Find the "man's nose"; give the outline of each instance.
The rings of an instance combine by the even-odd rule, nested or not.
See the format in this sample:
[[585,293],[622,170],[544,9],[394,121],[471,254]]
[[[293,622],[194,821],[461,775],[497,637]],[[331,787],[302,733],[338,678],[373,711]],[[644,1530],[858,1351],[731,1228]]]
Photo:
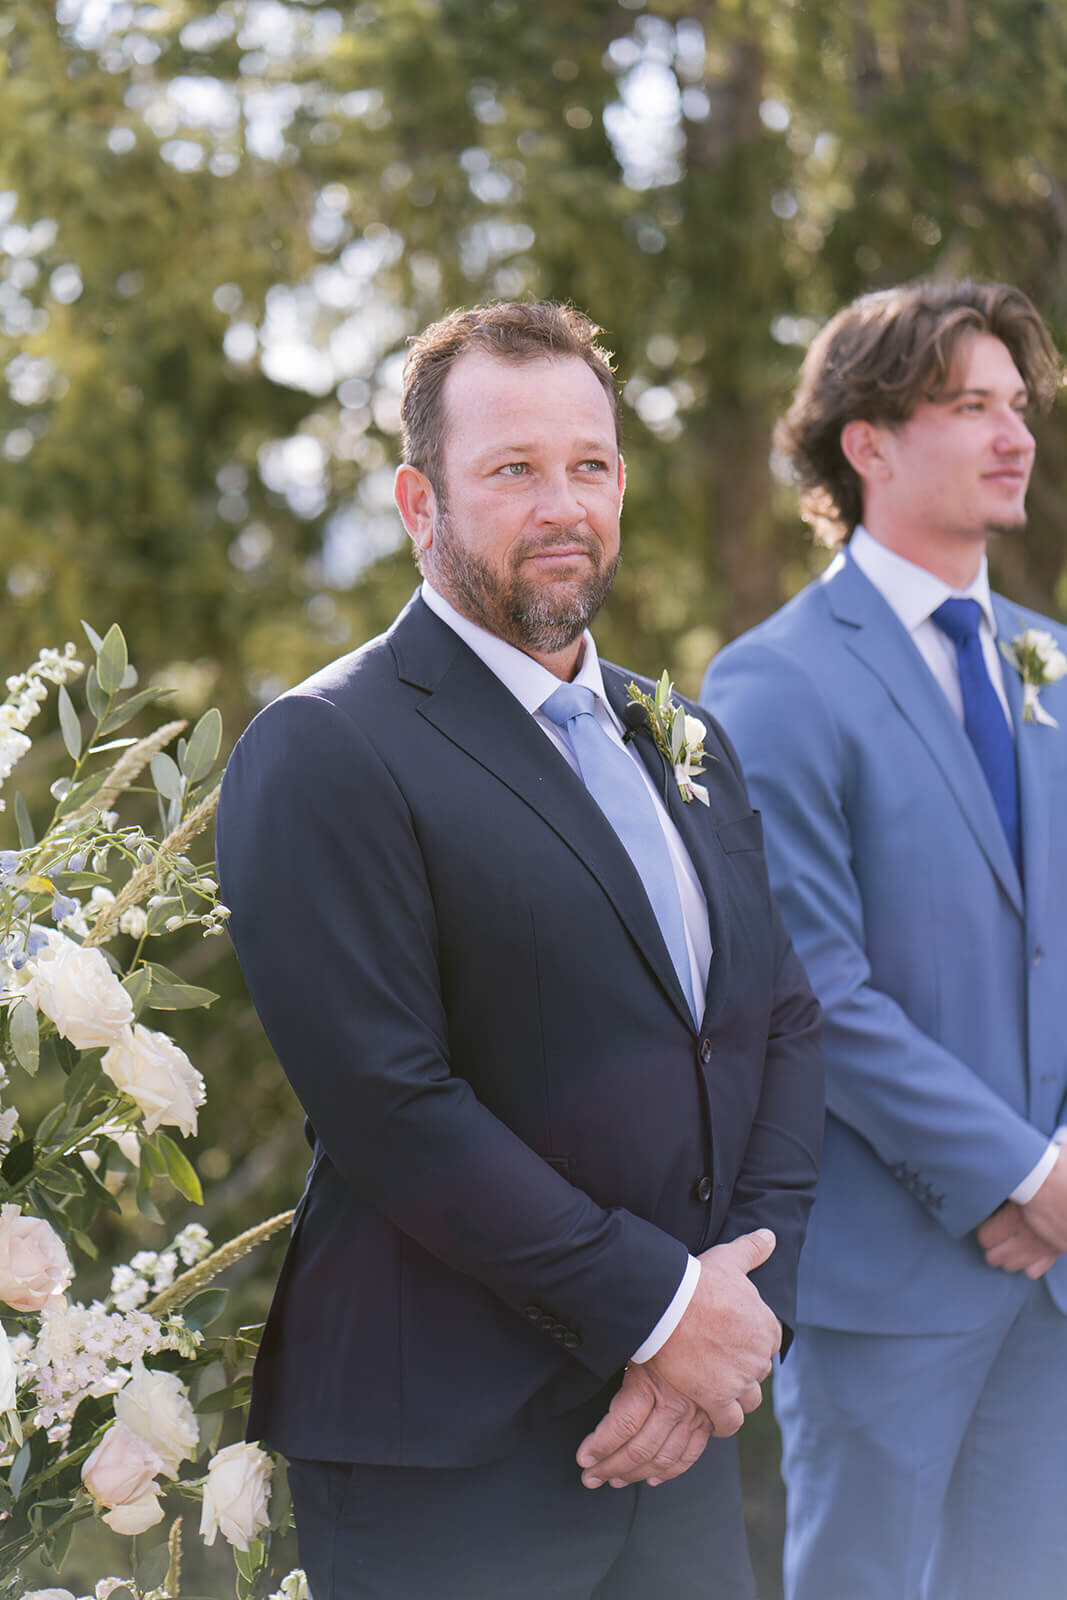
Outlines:
[[537,521],[569,528],[585,519],[585,507],[577,485],[573,482],[567,472],[562,470],[545,476],[537,506]]
[[997,447],[1007,453],[1019,453],[1032,454],[1035,448],[1035,441],[1024,417],[1013,408],[1008,408],[1002,413],[996,441]]

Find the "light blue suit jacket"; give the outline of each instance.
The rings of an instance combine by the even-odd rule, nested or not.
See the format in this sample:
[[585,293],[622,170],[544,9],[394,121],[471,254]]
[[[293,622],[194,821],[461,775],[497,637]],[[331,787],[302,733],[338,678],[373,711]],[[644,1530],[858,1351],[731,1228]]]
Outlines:
[[[973,1231],[1035,1166],[1067,1108],[1067,678],[1041,693],[1059,728],[1022,722],[1022,681],[1009,665],[1003,671],[1017,742],[1024,862],[1022,885],[972,745],[909,635],[881,594],[847,556],[774,616],[723,650],[710,665],[701,698],[737,745],[755,803],[763,811],[770,875],[789,931],[825,1010],[828,1117],[821,1176],[800,1268],[798,1320],[834,1329],[909,1333],[962,1331],[976,1327],[1009,1297],[1023,1295],[1026,1280],[987,1267]],[[1067,651],[1065,630],[994,596],[999,637],[1009,641],[1025,626],[1048,628]],[[1059,1307],[1067,1312],[1067,1257],[1045,1279]]]

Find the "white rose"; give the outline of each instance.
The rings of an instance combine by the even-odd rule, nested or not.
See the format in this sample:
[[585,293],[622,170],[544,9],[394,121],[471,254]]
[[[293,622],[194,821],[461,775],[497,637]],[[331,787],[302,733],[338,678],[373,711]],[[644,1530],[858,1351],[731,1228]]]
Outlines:
[[162,1520],[164,1512],[157,1492],[149,1492],[135,1500],[117,1507],[104,1514],[102,1520],[119,1535],[132,1536],[142,1533]]
[[115,1416],[155,1450],[163,1463],[162,1470],[165,1477],[176,1478],[181,1460],[193,1459],[197,1451],[199,1436],[195,1414],[182,1383],[173,1373],[147,1370],[139,1357],[134,1363],[132,1376],[116,1396],[114,1404]]
[[[97,1502],[112,1509],[138,1506],[145,1510],[144,1501],[155,1497],[158,1487],[155,1481],[156,1474],[162,1470],[163,1463],[157,1452],[124,1423],[116,1422],[108,1430],[82,1466],[81,1477],[85,1488]],[[145,1528],[160,1520],[158,1516],[143,1524]]]
[[690,750],[697,748],[702,742],[706,734],[706,725],[699,719],[685,713],[684,722],[684,731],[685,743]]
[[26,1591],[20,1600],[76,1600],[70,1590],[54,1587],[30,1591]]
[[243,1551],[247,1550],[249,1540],[269,1524],[268,1508],[272,1467],[271,1459],[257,1444],[237,1443],[222,1450],[211,1461],[203,1492],[203,1505],[200,1533],[205,1544],[212,1545],[219,1529],[230,1544]]
[[133,1019],[133,1006],[129,995],[113,973],[100,949],[82,947],[59,932],[49,932],[48,947],[40,952],[25,991],[32,1003],[55,1023],[58,1031],[80,1050],[111,1046],[128,1028]]
[[0,1206],[0,1299],[17,1311],[39,1311],[53,1295],[62,1293],[73,1279],[73,1268],[60,1238],[46,1221],[21,1214],[17,1204]]
[[197,1132],[197,1108],[204,1103],[204,1080],[184,1053],[168,1036],[138,1024],[104,1054],[102,1068],[119,1089],[131,1096],[145,1114],[145,1132],[151,1134],[162,1123],[175,1125],[186,1135]]

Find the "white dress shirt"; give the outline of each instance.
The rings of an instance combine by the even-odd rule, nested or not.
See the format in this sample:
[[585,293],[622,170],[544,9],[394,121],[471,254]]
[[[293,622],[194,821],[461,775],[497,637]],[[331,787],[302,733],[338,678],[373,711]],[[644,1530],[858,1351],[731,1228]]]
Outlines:
[[[1014,730],[1006,697],[985,556],[974,580],[966,589],[956,590],[935,575],[891,551],[860,525],[855,529],[848,546],[849,556],[884,598],[908,631],[962,726],[965,721],[955,643],[932,621],[932,613],[948,598],[965,598],[977,601],[981,609],[979,636],[987,670],[1014,739]],[[1011,1193],[1009,1198],[1021,1205],[1033,1198],[1055,1165],[1060,1144],[1067,1142],[1067,1128],[1059,1127],[1039,1162]]]
[[[680,898],[694,995],[705,994],[712,950],[706,900],[685,846],[640,756],[623,739],[623,728],[606,698],[596,645],[587,629],[583,636],[582,659],[573,683],[593,691],[596,717],[606,734],[627,751],[647,786],[666,842]],[[576,759],[562,731],[539,709],[560,684],[560,679],[533,658],[465,617],[424,580],[420,595],[427,606],[459,636],[520,703],[577,773]],[[673,1332],[692,1299],[700,1273],[699,1261],[690,1255],[677,1291],[659,1321],[631,1358],[636,1363],[652,1358]]]

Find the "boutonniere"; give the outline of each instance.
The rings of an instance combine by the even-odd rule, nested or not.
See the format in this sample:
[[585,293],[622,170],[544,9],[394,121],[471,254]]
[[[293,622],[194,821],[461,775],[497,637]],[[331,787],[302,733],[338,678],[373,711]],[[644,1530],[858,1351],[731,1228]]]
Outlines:
[[1037,722],[1046,726],[1059,727],[1058,721],[1040,704],[1040,690],[1056,682],[1067,674],[1067,656],[1059,649],[1051,632],[1028,627],[1013,639],[1010,647],[1002,642],[1000,648],[1005,658],[1020,675],[1023,685],[1023,721]]
[[672,770],[683,801],[689,803],[695,795],[706,806],[710,804],[707,788],[692,781],[705,770],[701,763],[706,758],[703,744],[706,728],[703,722],[685,712],[684,708],[671,699],[672,683],[665,670],[657,682],[653,695],[643,693],[633,681],[627,686],[628,704],[642,707],[656,746]]

